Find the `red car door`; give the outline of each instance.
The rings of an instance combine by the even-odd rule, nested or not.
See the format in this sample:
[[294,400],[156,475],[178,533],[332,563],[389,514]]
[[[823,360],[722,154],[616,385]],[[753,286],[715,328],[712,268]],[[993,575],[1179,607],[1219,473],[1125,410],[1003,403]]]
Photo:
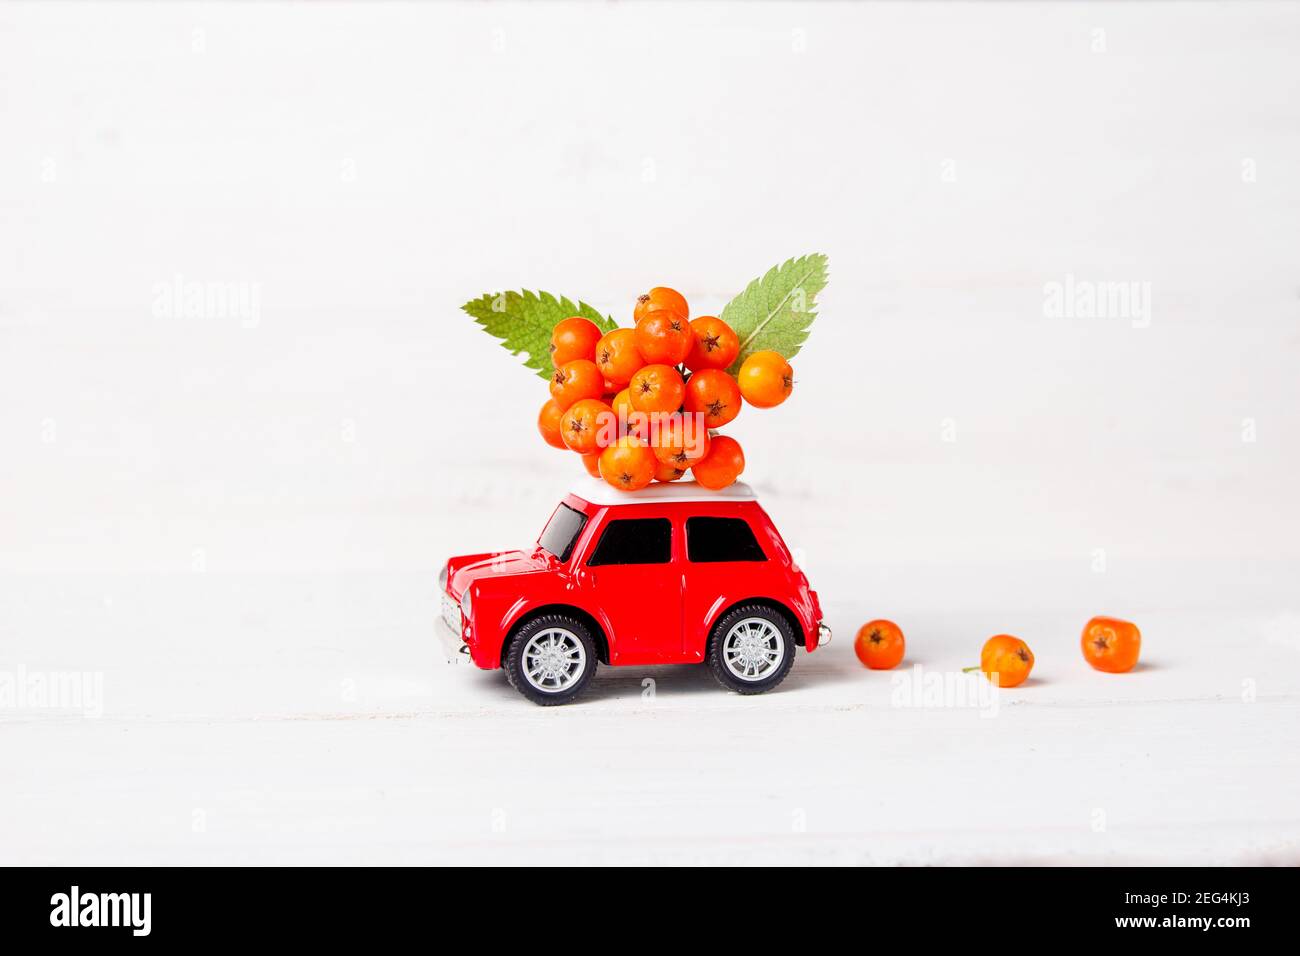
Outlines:
[[686,584],[683,607],[685,625],[684,650],[688,660],[698,661],[703,659],[708,637],[706,622],[714,620],[726,606],[738,600],[771,592],[776,574],[775,564],[764,550],[746,514],[738,509],[718,507],[714,514],[690,514],[684,522],[685,539],[680,549],[686,561],[684,565]]
[[631,516],[617,510],[608,512],[603,526],[595,532],[590,550],[581,563],[577,578],[584,595],[584,604],[602,623],[608,635],[611,665],[671,663],[682,661],[682,610],[681,573],[677,558],[676,532],[670,519],[662,514],[648,514],[639,510]]

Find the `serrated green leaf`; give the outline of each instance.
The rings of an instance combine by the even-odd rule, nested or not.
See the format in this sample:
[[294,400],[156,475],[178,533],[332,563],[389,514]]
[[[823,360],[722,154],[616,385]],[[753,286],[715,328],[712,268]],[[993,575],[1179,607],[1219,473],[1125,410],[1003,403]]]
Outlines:
[[809,334],[809,328],[816,316],[816,296],[827,284],[827,256],[820,254],[811,254],[773,267],[763,276],[750,282],[746,289],[725,306],[719,317],[733,328],[740,341],[740,351],[730,371],[733,376],[747,357],[756,351],[775,350],[789,360],[797,353]]
[[617,323],[610,317],[601,315],[595,308],[581,301],[576,305],[565,297],[557,297],[549,293],[524,290],[486,294],[463,305],[462,309],[490,334],[500,340],[502,345],[514,355],[526,354],[524,364],[543,378],[549,378],[553,370],[549,351],[550,339],[554,326],[567,317],[580,316],[589,319],[605,332],[615,328]]

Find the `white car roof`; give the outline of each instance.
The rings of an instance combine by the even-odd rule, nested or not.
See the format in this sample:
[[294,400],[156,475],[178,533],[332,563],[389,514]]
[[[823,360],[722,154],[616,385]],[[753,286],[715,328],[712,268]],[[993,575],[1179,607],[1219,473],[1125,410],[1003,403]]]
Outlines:
[[749,501],[757,500],[752,488],[743,482],[736,482],[718,491],[706,489],[694,481],[655,482],[644,488],[634,491],[623,491],[615,488],[601,479],[589,477],[571,487],[570,493],[586,502],[597,505],[621,505],[652,502]]

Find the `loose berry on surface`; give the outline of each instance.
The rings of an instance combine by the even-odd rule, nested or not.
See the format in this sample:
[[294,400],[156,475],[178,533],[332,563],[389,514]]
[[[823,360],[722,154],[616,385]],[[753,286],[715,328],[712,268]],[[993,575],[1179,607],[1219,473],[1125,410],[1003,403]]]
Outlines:
[[[982,648],[979,668],[989,680],[1004,688],[1014,687],[1023,683],[1028,677],[1034,665],[1034,655],[1025,642],[1011,635],[997,635],[988,639]],[[968,671],[976,669],[972,667],[964,669]]]
[[903,659],[905,651],[905,643],[903,634],[896,624],[888,620],[881,619],[871,621],[861,627],[856,636],[854,648],[857,656],[863,665],[871,669],[892,669]]
[[1081,638],[1081,647],[1084,658],[1095,670],[1111,673],[1123,673],[1132,670],[1138,662],[1141,646],[1141,632],[1134,623],[1115,618],[1100,616],[1091,619],[1086,625]]

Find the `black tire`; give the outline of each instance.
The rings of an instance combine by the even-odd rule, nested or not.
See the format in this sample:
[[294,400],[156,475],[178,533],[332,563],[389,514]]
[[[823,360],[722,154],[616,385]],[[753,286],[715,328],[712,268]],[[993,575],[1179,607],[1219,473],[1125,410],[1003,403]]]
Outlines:
[[[572,616],[554,612],[534,618],[517,629],[510,643],[504,669],[509,683],[520,693],[534,703],[543,706],[551,706],[568,703],[584,690],[598,666],[595,643],[587,626]],[[565,633],[576,642],[573,646],[581,648],[581,670],[564,684],[553,689],[547,689],[548,679],[532,680],[525,669],[525,657],[536,663],[538,658],[529,653],[530,644],[548,634]],[[558,683],[561,677],[552,678]]]
[[[785,615],[765,605],[748,604],[735,607],[716,622],[710,636],[708,662],[712,674],[725,688],[747,695],[764,693],[774,688],[784,680],[792,667],[796,650],[795,635]],[[769,637],[767,644],[770,649],[775,649],[780,641],[780,660],[766,671],[758,670],[751,679],[744,678],[728,665],[727,636],[735,626],[746,620],[766,622]],[[743,669],[743,660],[737,660],[737,665]]]

